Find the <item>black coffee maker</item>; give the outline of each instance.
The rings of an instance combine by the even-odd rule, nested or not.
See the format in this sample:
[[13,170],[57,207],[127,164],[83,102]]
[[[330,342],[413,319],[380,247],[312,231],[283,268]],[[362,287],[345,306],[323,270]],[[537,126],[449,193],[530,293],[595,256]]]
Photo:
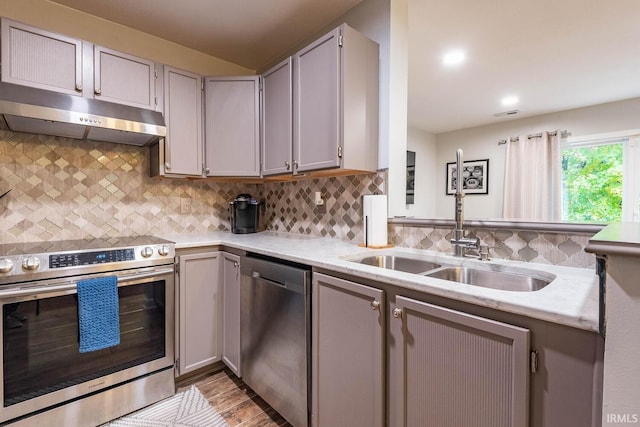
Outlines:
[[254,233],[259,231],[259,212],[260,202],[248,194],[239,194],[233,201],[229,202],[231,229],[232,233],[237,234],[241,234]]

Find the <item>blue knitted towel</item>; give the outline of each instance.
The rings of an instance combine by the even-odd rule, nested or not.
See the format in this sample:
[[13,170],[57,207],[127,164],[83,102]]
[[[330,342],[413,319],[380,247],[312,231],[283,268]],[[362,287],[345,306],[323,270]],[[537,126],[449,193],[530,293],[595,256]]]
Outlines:
[[119,307],[116,276],[107,276],[99,278],[86,280],[77,282],[78,305],[80,340],[79,353],[84,353],[99,350],[120,344]]

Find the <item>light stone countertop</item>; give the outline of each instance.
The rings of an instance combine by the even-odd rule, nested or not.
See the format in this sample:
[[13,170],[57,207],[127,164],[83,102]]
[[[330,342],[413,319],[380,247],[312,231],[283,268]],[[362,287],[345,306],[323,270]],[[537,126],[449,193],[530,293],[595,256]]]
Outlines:
[[622,223],[614,223],[609,225],[590,239],[588,246],[586,248],[587,252],[599,254],[607,254],[629,256],[640,256],[640,223],[634,223],[624,222]]
[[[379,250],[362,248],[356,244],[337,239],[312,237],[289,233],[265,232],[251,234],[233,234],[229,232],[220,232],[162,235],[158,236],[175,242],[178,249],[212,246],[224,246],[271,256],[349,275],[391,284],[401,288],[412,289],[439,296],[590,331],[598,332],[598,279],[594,270],[494,259],[487,263],[471,258],[460,259],[437,252],[417,249],[397,248]],[[403,272],[355,263],[347,260],[361,258],[365,256],[386,254],[401,255],[406,257],[440,261],[444,263],[469,266],[479,265],[486,269],[489,263],[492,269],[507,272],[516,272],[520,269],[533,270],[543,276],[551,274],[556,276],[555,280],[541,290],[530,292],[505,291],[469,285]]]

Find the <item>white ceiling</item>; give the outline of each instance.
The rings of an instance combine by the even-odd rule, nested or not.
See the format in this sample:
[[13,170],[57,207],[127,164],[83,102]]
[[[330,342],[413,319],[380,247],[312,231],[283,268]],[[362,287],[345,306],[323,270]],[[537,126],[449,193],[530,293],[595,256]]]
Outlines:
[[[409,126],[437,133],[640,96],[640,0],[409,0],[409,89],[408,118]],[[343,14],[362,0],[193,0],[171,1],[143,0],[54,0],[58,3],[134,28],[252,69],[260,70]],[[441,64],[441,54],[454,47],[466,49],[468,59],[457,69],[445,69]],[[521,101],[516,107],[503,107],[500,103],[502,96],[516,94]],[[496,119],[492,114],[517,108],[521,114]]]
[[[409,93],[408,120],[410,126],[437,133],[635,97],[640,97],[640,0],[409,0]],[[464,48],[467,54],[466,62],[456,69],[442,67],[441,55],[450,48]],[[502,107],[500,98],[511,94],[517,95],[521,102],[513,107]],[[521,110],[518,115],[495,119],[492,114],[513,109]]]

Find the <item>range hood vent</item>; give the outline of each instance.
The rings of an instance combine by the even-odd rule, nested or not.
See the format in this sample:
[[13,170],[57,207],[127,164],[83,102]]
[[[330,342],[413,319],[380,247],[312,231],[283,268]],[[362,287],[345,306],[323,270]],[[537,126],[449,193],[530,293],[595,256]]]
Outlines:
[[150,144],[167,135],[164,118],[159,112],[92,99],[2,82],[0,82],[0,111],[9,129],[13,131],[119,143],[140,146]]

